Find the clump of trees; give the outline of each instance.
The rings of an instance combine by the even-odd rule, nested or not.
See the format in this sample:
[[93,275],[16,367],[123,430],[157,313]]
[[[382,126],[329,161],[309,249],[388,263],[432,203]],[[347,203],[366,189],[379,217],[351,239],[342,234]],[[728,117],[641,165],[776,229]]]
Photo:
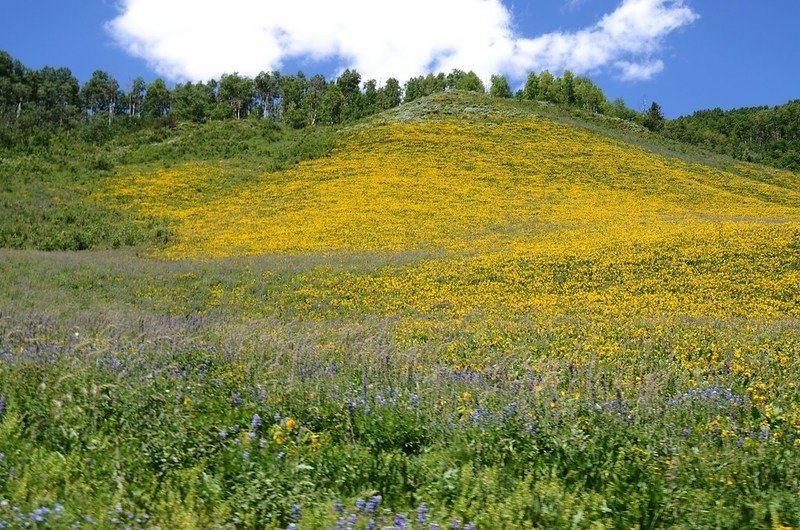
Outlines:
[[253,78],[234,73],[204,82],[179,83],[171,87],[160,77],[147,84],[141,76],[123,84],[103,70],[96,70],[82,86],[68,68],[45,67],[39,70],[29,69],[5,52],[0,51],[0,148],[38,144],[57,131],[76,131],[87,141],[101,141],[132,125],[153,120],[169,123],[188,121],[201,123],[211,120],[267,119],[295,128],[320,125],[335,125],[359,119],[435,93],[453,90],[469,91],[501,98],[543,102],[632,121],[668,137],[748,160],[800,171],[800,99],[775,108],[761,107],[723,111],[719,109],[703,111],[671,121],[665,119],[660,106],[654,101],[646,112],[633,111],[620,99],[609,101],[601,89],[588,78],[574,75],[569,69],[557,77],[547,70],[529,73],[522,88],[514,93],[507,79],[501,75],[492,75],[487,86],[475,72],[459,70],[410,78],[403,85],[397,78],[390,78],[380,85],[373,79],[364,80],[356,70],[348,69],[330,81],[320,74],[308,77],[301,71],[293,75],[276,71],[262,72]]
[[[68,68],[31,70],[4,52],[0,53],[0,145],[12,143],[15,136],[73,129],[89,125],[85,134],[91,139],[100,139],[100,123],[109,127],[117,122],[157,119],[200,122],[225,119],[268,119],[297,128],[316,125],[333,125],[358,119],[439,92],[458,90],[487,94],[487,87],[475,72],[455,69],[448,74],[440,73],[410,78],[402,86],[396,78],[389,78],[380,87],[374,78],[364,81],[357,71],[349,69],[331,81],[318,74],[308,78],[302,71],[290,76],[277,71],[263,72],[252,78],[234,72],[206,82],[188,82],[169,87],[162,78],[147,84],[141,76],[123,85],[107,72],[97,69],[81,87]],[[587,78],[575,76],[567,70],[560,78],[545,71],[539,74],[531,73],[523,89],[515,95],[520,99],[545,101],[615,115],[629,119],[639,114],[626,109],[623,102],[608,103],[602,91]],[[502,98],[515,97],[505,76],[493,75],[488,90],[491,96]]]
[[693,144],[743,160],[762,163],[800,172],[800,100],[795,100],[772,108],[766,106],[736,109],[725,111],[719,108],[700,111],[690,115],[666,122],[663,133],[667,136],[685,143]]

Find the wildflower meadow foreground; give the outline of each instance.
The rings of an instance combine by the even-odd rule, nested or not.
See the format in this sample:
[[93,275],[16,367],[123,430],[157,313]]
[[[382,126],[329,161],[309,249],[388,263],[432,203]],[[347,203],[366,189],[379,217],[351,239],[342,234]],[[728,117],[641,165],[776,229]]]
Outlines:
[[139,248],[65,252],[0,250],[0,528],[317,528],[476,529],[519,528],[800,528],[800,177],[796,174],[653,144],[611,121],[598,125],[543,108],[456,94],[440,94],[399,107],[338,132],[330,153],[273,171],[245,158],[123,163],[84,197],[88,204],[104,204],[131,221],[130,233],[156,225],[167,227],[169,236]]

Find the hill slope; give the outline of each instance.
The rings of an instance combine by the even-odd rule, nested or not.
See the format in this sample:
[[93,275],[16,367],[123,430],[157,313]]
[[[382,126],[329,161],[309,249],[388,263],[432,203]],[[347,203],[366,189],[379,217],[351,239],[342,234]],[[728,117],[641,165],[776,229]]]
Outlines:
[[[112,168],[81,190],[109,226],[170,230],[162,246],[73,253],[0,249],[0,501],[0,524],[79,526],[95,519],[103,528],[134,521],[143,528],[279,528],[388,527],[567,528],[794,528],[800,526],[800,187],[797,175],[691,152],[673,153],[618,121],[581,121],[544,106],[455,94],[425,98],[339,132],[329,154],[326,138],[301,138],[263,122],[206,124],[141,147],[111,146]],[[6,188],[8,209],[22,199],[21,185]],[[251,131],[259,137],[232,141],[229,131]],[[209,135],[224,143],[183,148]]]
[[[442,94],[414,103],[344,132],[330,156],[304,162],[285,171],[265,173],[230,193],[214,194],[226,174],[218,165],[194,163],[150,172],[133,171],[111,182],[105,197],[118,200],[146,216],[164,215],[174,221],[179,237],[162,255],[172,258],[218,257],[267,253],[342,250],[397,250],[413,248],[437,248],[449,250],[526,248],[560,245],[651,242],[677,234],[714,232],[721,225],[751,229],[756,225],[796,223],[800,218],[800,176],[775,170],[742,165],[722,169],[659,154],[592,131],[539,116],[520,107],[486,104],[486,99]],[[444,115],[446,108],[466,109]]]

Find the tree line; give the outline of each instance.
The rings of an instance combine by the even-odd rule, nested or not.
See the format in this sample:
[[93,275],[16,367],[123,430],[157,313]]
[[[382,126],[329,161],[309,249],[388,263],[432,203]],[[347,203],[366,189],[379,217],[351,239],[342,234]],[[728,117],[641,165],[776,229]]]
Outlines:
[[68,68],[45,67],[38,70],[28,68],[6,52],[0,50],[0,148],[34,144],[59,131],[78,130],[87,141],[100,141],[133,124],[154,121],[169,123],[188,121],[201,123],[211,120],[267,119],[294,128],[347,123],[438,92],[457,90],[487,94],[493,97],[545,102],[632,121],[667,137],[742,159],[800,171],[800,99],[775,108],[759,107],[723,111],[719,109],[702,111],[673,120],[666,120],[658,104],[654,101],[646,112],[638,112],[627,107],[621,98],[610,102],[601,89],[587,77],[577,76],[567,69],[558,77],[547,70],[529,73],[523,86],[515,93],[503,75],[492,75],[487,85],[475,72],[460,70],[414,77],[402,84],[393,77],[380,84],[374,78],[364,81],[356,70],[348,69],[330,81],[321,75],[306,76],[302,71],[292,75],[276,71],[262,72],[253,78],[234,73],[203,82],[179,83],[171,87],[160,77],[149,83],[139,76],[124,85],[104,70],[97,69],[82,86]]
[[746,161],[757,162],[800,172],[800,100],[795,100],[782,105],[771,107],[766,106],[735,109],[727,111],[720,109],[698,111],[691,115],[669,121],[664,128],[664,135],[683,142],[696,145]]
[[5,52],[0,51],[0,142],[8,144],[21,134],[26,136],[79,128],[89,124],[110,126],[119,121],[154,119],[201,122],[226,119],[269,119],[296,128],[317,125],[334,125],[355,120],[437,92],[459,90],[486,93],[495,97],[544,101],[643,122],[643,115],[627,108],[622,100],[609,102],[600,88],[587,78],[574,76],[569,70],[559,77],[547,71],[530,74],[523,88],[514,93],[505,76],[492,75],[488,88],[475,72],[459,70],[410,78],[403,84],[393,77],[380,84],[374,79],[364,81],[356,70],[348,69],[331,81],[320,75],[306,76],[302,71],[290,76],[277,71],[262,72],[253,78],[234,73],[204,82],[179,83],[171,88],[161,77],[149,83],[139,76],[124,86],[108,72],[97,69],[82,86],[68,68],[45,67],[39,70],[29,69]]

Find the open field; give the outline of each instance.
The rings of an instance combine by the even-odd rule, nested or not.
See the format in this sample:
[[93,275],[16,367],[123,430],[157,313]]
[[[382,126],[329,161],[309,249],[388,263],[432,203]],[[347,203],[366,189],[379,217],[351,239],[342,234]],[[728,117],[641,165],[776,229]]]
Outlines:
[[[218,156],[200,146],[197,156],[173,155],[168,141],[144,147],[114,146],[97,170],[103,175],[82,187],[75,207],[101,213],[109,234],[129,234],[133,249],[98,236],[100,250],[43,252],[35,240],[0,252],[0,526],[139,528],[427,528],[475,525],[479,528],[797,528],[800,519],[800,175],[661,146],[615,122],[585,122],[544,107],[448,93],[413,102],[339,132],[329,152],[326,138],[294,141],[285,151],[271,151],[268,135],[238,158],[235,145]],[[42,240],[59,237],[48,219],[35,218]],[[17,193],[9,176],[5,194]]]

